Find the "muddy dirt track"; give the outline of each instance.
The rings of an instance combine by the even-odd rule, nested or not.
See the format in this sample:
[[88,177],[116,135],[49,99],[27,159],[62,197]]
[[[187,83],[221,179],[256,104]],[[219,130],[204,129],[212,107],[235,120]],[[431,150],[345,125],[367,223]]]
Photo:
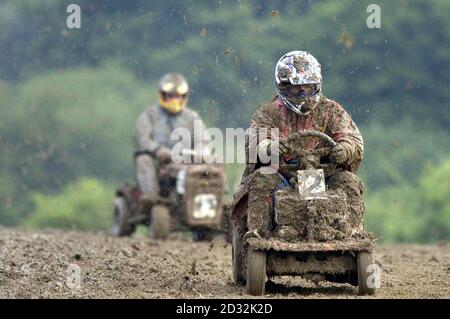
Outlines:
[[[144,237],[122,238],[115,238],[105,234],[55,231],[32,232],[13,229],[0,228],[0,298],[241,298],[245,295],[242,287],[235,286],[232,281],[231,268],[231,246],[226,244],[224,240],[219,238],[210,243],[194,243],[179,234],[169,241],[157,242]],[[382,287],[377,298],[450,298],[450,243],[433,246],[408,245],[380,246],[377,250],[377,258],[383,269]],[[318,286],[298,278],[278,278],[268,285],[266,298],[358,298],[355,287],[344,285],[323,283]]]

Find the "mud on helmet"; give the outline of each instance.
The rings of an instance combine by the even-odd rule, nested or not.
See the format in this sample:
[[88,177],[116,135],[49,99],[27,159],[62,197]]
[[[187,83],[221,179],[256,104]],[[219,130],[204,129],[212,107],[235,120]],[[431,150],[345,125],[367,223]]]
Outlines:
[[[275,73],[275,81],[277,94],[286,107],[299,114],[304,115],[309,113],[319,102],[322,82],[321,66],[314,56],[304,51],[292,51],[282,56],[276,64]],[[309,88],[306,92],[302,91],[292,94],[288,91],[299,84]]]
[[159,84],[159,102],[162,107],[171,113],[175,114],[180,112],[186,106],[188,98],[189,87],[187,82],[183,75],[176,73],[168,73],[161,78]]

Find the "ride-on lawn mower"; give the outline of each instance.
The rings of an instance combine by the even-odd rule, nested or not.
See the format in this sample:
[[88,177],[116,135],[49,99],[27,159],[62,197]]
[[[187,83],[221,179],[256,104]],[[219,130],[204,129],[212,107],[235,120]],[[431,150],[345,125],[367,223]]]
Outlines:
[[147,210],[140,209],[139,199],[142,194],[137,186],[131,186],[127,184],[117,190],[114,203],[112,234],[118,236],[126,236],[131,235],[139,224],[150,225],[150,235],[155,239],[166,239],[171,231],[178,230],[191,229],[194,240],[209,240],[217,232],[221,231],[224,222],[223,213],[224,174],[223,166],[215,164],[177,164],[170,161],[158,164],[158,178],[161,190],[160,199]]
[[[370,275],[377,275],[374,257],[374,241],[371,235],[363,230],[362,216],[358,216],[361,226],[356,228],[350,220],[356,216],[351,216],[350,202],[343,191],[326,189],[325,177],[331,175],[336,166],[328,158],[332,147],[337,144],[328,136],[318,131],[304,131],[295,133],[286,139],[293,153],[293,159],[288,163],[281,161],[278,172],[286,182],[286,186],[274,192],[273,216],[274,232],[265,237],[252,237],[244,239],[244,235],[248,229],[246,218],[231,217],[233,272],[234,281],[238,284],[246,284],[247,293],[253,295],[264,295],[267,277],[284,276],[301,276],[316,282],[324,280],[341,283],[348,283],[359,287],[359,294],[375,294],[377,287]],[[327,147],[310,150],[304,150],[300,144],[307,138],[317,138]],[[284,229],[290,230],[290,236],[280,236]]]

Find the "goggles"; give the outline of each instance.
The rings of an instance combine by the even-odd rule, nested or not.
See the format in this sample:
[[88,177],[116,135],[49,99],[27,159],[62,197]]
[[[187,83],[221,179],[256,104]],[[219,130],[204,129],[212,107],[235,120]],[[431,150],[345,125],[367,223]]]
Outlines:
[[285,83],[283,82],[278,85],[278,87],[279,91],[285,96],[288,98],[304,98],[311,97],[317,94],[319,90],[319,88],[317,84],[311,84],[293,85],[289,83]]

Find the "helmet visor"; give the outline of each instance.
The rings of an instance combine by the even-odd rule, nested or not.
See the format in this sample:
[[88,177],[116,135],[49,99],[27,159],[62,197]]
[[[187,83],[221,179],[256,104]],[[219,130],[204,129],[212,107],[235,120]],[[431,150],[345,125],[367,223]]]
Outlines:
[[188,98],[188,94],[179,94],[175,93],[161,92],[159,102],[161,106],[171,113],[175,114],[181,112],[179,111],[183,110],[187,103]]
[[168,92],[161,92],[161,95],[163,99],[167,101],[169,100],[178,99],[182,100],[186,99],[188,95],[187,93],[183,94]]
[[317,94],[319,90],[319,88],[317,84],[311,84],[293,85],[289,83],[283,82],[278,85],[278,88],[281,94],[283,94],[286,98],[294,100],[302,99],[304,98],[311,97]]

